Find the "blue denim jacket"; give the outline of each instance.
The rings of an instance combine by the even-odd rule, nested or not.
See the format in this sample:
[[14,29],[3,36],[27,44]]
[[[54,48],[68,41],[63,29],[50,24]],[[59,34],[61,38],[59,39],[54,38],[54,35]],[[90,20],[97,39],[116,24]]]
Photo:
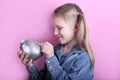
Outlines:
[[66,54],[62,55],[60,54],[62,54],[62,50],[63,46],[64,45],[60,44],[56,46],[55,46],[54,50],[55,52],[55,56],[49,58],[45,60],[45,69],[38,71],[38,70],[35,65],[34,63],[33,66],[26,69],[29,71],[30,77],[29,75],[29,80],[93,80],[94,73],[88,53],[86,51],[82,51],[78,46],[79,45],[74,45],[74,46],[71,50],[71,51]]

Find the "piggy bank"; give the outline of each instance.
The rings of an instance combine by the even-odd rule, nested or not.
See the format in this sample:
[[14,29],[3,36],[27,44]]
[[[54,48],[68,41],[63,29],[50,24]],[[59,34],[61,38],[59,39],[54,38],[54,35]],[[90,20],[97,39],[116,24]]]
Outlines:
[[36,42],[32,40],[22,40],[20,44],[20,49],[21,51],[26,53],[26,55],[27,53],[29,57],[28,58],[29,61],[31,57],[33,60],[34,61],[38,59],[41,55],[41,49],[40,45]]

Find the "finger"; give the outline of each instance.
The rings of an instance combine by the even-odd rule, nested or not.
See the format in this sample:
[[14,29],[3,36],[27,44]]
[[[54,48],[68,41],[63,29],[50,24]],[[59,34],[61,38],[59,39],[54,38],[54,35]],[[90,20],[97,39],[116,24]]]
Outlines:
[[33,60],[31,58],[28,63],[27,62],[26,66],[31,67],[33,62]]
[[39,43],[40,50],[42,47],[42,43]]
[[19,58],[20,56],[20,51],[17,51],[17,54]]
[[22,51],[18,51],[17,53],[18,57],[20,57],[22,53]]
[[23,60],[24,65],[25,64],[28,62],[28,55],[26,53]]
[[24,52],[23,51],[19,51],[20,54]]
[[24,56],[25,58],[25,53],[24,52],[20,54],[20,58],[23,62]]
[[46,45],[52,46],[53,45],[49,42],[46,42]]
[[39,43],[40,47],[42,44],[43,43]]
[[47,44],[49,44],[48,40],[46,43]]

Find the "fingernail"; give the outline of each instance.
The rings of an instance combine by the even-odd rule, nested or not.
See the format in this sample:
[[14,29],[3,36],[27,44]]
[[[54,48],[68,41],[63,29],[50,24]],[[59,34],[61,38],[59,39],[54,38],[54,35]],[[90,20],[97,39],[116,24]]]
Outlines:
[[19,53],[23,53],[21,50]]

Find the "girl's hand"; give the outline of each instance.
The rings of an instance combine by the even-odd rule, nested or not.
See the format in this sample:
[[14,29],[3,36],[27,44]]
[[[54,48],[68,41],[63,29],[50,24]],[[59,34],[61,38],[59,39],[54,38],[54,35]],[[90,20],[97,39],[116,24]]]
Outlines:
[[31,67],[33,64],[33,60],[29,58],[29,56],[25,53],[21,51],[17,52],[18,54],[18,56],[22,62],[26,67]]
[[39,43],[41,47],[41,52],[44,54],[46,58],[50,58],[50,57],[54,56],[54,52],[53,45],[51,43],[47,42],[43,43]]

